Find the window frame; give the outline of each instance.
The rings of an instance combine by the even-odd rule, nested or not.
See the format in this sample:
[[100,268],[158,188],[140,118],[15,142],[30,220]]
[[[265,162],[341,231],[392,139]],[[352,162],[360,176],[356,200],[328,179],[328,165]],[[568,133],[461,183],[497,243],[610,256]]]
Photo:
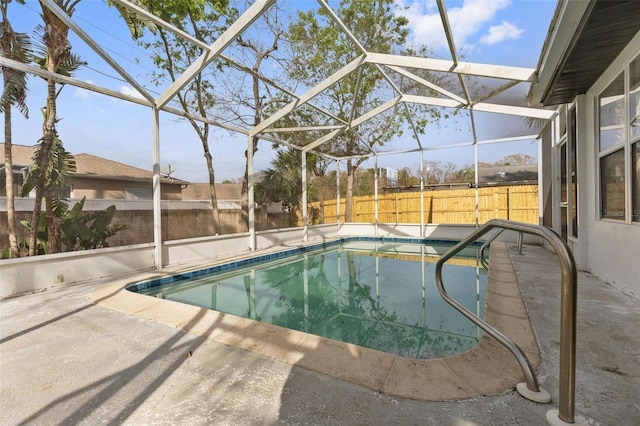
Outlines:
[[[640,226],[640,219],[634,221],[633,198],[635,187],[633,180],[632,161],[634,144],[640,143],[640,132],[633,137],[631,108],[634,107],[630,104],[631,92],[631,66],[635,63],[640,64],[640,54],[626,62],[622,69],[609,80],[606,85],[594,98],[596,146],[596,183],[597,205],[596,219],[610,223],[629,224]],[[623,75],[624,129],[624,140],[603,150],[601,148],[601,137],[602,133],[601,118],[601,96],[619,76]],[[624,183],[624,216],[619,219],[608,217],[604,217],[602,160],[606,157],[619,151],[623,151]]]

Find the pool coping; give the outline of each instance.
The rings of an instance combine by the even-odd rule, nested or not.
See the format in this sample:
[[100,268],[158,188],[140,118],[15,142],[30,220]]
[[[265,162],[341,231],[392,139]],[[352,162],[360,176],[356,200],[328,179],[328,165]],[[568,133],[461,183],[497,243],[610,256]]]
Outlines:
[[[513,390],[517,384],[525,380],[517,360],[507,349],[485,334],[477,345],[467,352],[439,359],[410,359],[273,325],[263,323],[233,315],[128,291],[126,287],[140,281],[177,273],[176,268],[168,268],[163,270],[113,282],[92,292],[91,301],[101,306],[140,318],[157,322],[221,343],[263,355],[290,364],[363,386],[386,395],[424,401],[440,401],[466,399],[480,396],[497,395]],[[539,348],[520,291],[507,246],[500,241],[491,244],[485,311],[485,320],[516,343],[525,353],[534,369],[540,365]],[[215,263],[229,262],[219,258]]]

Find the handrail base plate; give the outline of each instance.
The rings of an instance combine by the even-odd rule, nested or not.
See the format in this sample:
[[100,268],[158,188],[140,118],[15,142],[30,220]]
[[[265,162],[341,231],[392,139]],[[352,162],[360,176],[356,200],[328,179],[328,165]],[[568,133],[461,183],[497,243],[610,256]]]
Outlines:
[[521,382],[516,385],[516,389],[521,396],[532,401],[540,403],[549,403],[552,399],[550,393],[540,387],[538,392],[533,391],[528,388],[526,382]]
[[574,422],[572,423],[566,422],[559,418],[559,410],[555,409],[553,410],[549,410],[546,414],[546,419],[548,424],[552,426],[574,425],[575,426],[587,426],[593,423],[587,421],[585,417],[578,415],[574,416]]

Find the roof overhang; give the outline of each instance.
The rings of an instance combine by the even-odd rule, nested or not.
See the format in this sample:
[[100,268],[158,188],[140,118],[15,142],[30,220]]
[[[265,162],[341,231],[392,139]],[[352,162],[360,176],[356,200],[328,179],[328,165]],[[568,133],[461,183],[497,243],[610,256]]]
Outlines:
[[557,7],[544,45],[539,63],[537,80],[531,87],[528,99],[531,106],[549,106],[570,102],[577,96],[586,92],[640,30],[640,0],[594,0],[588,1],[560,0]]
[[[153,176],[147,177],[148,178],[142,177],[118,176],[96,174],[90,173],[73,173],[68,176],[72,178],[91,179],[105,181],[117,181],[138,182],[142,182],[151,184],[153,180]],[[162,184],[183,185],[189,185],[190,182],[175,178],[162,176],[160,178]]]

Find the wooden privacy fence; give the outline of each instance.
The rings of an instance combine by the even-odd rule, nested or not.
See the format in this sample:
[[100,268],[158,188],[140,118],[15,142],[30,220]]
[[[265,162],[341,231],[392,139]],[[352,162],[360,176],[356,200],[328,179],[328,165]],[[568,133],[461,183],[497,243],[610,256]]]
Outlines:
[[[519,185],[515,186],[483,187],[478,189],[478,214],[479,224],[494,218],[498,218],[538,224],[538,185]],[[424,223],[447,224],[475,224],[476,189],[467,189],[424,191]],[[421,201],[420,192],[401,192],[378,195],[378,223],[420,223]],[[375,223],[375,196],[370,196],[354,197],[352,222]],[[312,223],[336,223],[336,199],[309,204],[309,213]],[[341,222],[345,222],[345,199],[341,198],[340,215]]]

